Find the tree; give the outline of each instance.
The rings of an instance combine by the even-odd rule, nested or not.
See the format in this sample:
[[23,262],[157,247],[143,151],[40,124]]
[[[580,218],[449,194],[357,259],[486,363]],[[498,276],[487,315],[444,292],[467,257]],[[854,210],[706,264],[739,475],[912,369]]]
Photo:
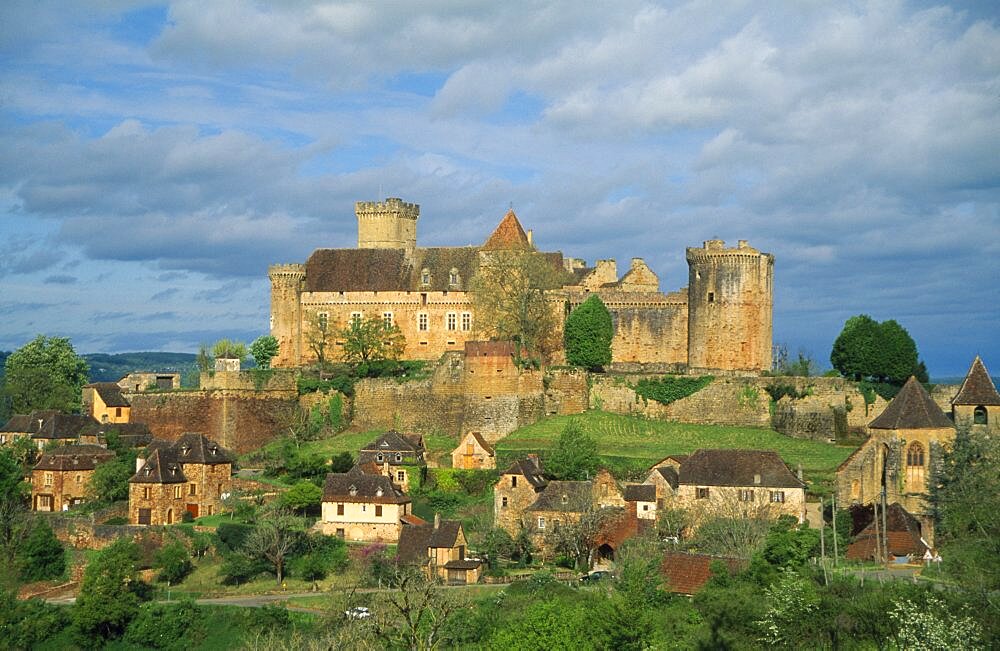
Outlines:
[[333,456],[329,468],[329,472],[338,473],[344,473],[351,469],[354,465],[354,458],[348,450]]
[[281,505],[294,511],[304,512],[319,505],[322,500],[323,490],[311,481],[300,481],[293,486],[281,496]]
[[17,553],[20,576],[23,581],[29,582],[46,580],[58,578],[64,573],[66,566],[65,550],[62,544],[56,537],[47,521],[39,519],[32,523],[27,534],[19,545]]
[[252,558],[267,561],[272,568],[276,576],[277,583],[281,584],[284,578],[285,563],[298,544],[302,535],[298,519],[283,512],[277,511],[257,524],[247,537],[243,545],[243,551]]
[[614,334],[614,329],[611,314],[601,299],[596,294],[591,296],[570,313],[566,320],[564,328],[564,340],[567,362],[572,365],[598,371],[612,361],[611,344]]
[[4,583],[13,583],[17,578],[14,574],[16,556],[27,526],[28,505],[26,497],[28,493],[27,485],[24,481],[24,468],[15,458],[9,449],[0,448],[0,561],[0,580]]
[[489,568],[492,570],[497,570],[500,558],[511,558],[515,552],[515,543],[513,539],[507,531],[499,527],[495,527],[486,532],[478,548],[486,555]]
[[207,372],[213,369],[213,362],[211,354],[207,345],[203,343],[199,345],[199,349],[196,358],[196,365],[200,372]]
[[165,582],[169,585],[175,585],[183,580],[193,569],[193,565],[190,554],[182,542],[175,539],[163,545],[156,553],[154,567],[160,570],[157,576],[157,580]]
[[333,345],[334,339],[338,330],[335,325],[329,322],[329,316],[325,313],[315,312],[309,314],[307,318],[307,326],[304,333],[307,346],[316,358],[318,366],[322,369],[327,365],[327,349]]
[[5,362],[5,390],[10,397],[13,410],[17,413],[29,413],[34,410],[53,409],[64,411],[75,411],[80,408],[82,387],[88,380],[89,369],[86,361],[76,354],[68,338],[47,337],[41,335],[10,355]]
[[134,475],[134,460],[131,464],[126,460],[117,458],[98,465],[91,476],[87,491],[91,499],[101,503],[108,504],[118,501],[127,500],[129,496],[129,479]]
[[400,358],[405,347],[405,339],[397,325],[378,317],[372,317],[361,319],[352,319],[346,328],[341,330],[339,336],[344,340],[343,347],[343,354],[344,360],[350,363],[363,363],[382,360],[396,360]]
[[585,433],[576,421],[570,421],[560,435],[555,446],[545,462],[546,468],[546,473],[554,479],[563,480],[584,480],[592,477],[599,467],[600,461],[597,452],[597,444],[590,436]]
[[565,556],[573,560],[577,568],[586,569],[590,567],[591,556],[597,545],[598,537],[605,526],[614,519],[622,517],[622,509],[612,507],[606,507],[585,513],[581,517],[576,523],[568,522],[552,528],[545,535],[546,544],[557,554]]
[[934,596],[928,596],[926,605],[918,605],[907,599],[901,599],[894,603],[888,617],[897,625],[896,640],[900,649],[951,650],[958,651],[984,648],[982,630],[978,623],[965,611],[959,614],[951,613],[944,602]]
[[257,338],[250,346],[250,353],[253,357],[259,369],[269,369],[271,361],[279,352],[279,344],[276,338],[269,335],[265,335]]
[[467,606],[467,600],[454,590],[444,590],[426,578],[420,569],[409,566],[396,568],[394,582],[395,590],[383,593],[383,603],[375,611],[374,625],[377,636],[382,640],[387,648],[426,649],[437,648],[440,643],[439,632],[450,614]]
[[245,358],[247,354],[247,349],[244,343],[231,340],[224,338],[216,342],[213,347],[213,356],[217,359],[236,359],[241,360]]
[[86,645],[95,645],[102,640],[108,640],[120,637],[139,611],[140,605],[147,593],[147,586],[139,578],[137,567],[140,556],[139,546],[127,538],[121,538],[102,551],[87,566],[73,612],[73,621],[81,642]]
[[858,381],[867,380],[901,385],[912,375],[926,375],[926,369],[919,360],[916,345],[906,330],[895,319],[879,323],[866,314],[849,317],[833,346],[830,359],[834,368],[844,376]]
[[518,342],[521,346],[525,357],[546,356],[559,346],[558,327],[556,307],[546,298],[546,290],[562,287],[567,278],[567,272],[544,255],[534,251],[489,251],[469,284],[476,317],[476,329],[487,339]]

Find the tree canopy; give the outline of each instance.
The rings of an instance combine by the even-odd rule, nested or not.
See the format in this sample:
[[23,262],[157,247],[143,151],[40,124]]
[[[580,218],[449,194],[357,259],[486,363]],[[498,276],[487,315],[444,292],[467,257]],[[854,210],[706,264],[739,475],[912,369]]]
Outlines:
[[916,344],[907,331],[896,320],[889,320],[879,323],[866,314],[850,317],[834,343],[830,358],[832,366],[844,376],[857,380],[869,380],[901,385],[912,375],[917,375],[917,379],[924,382],[928,380],[926,369],[918,357]]
[[350,363],[363,363],[371,361],[388,360],[396,360],[400,358],[405,347],[405,339],[396,323],[389,323],[380,317],[371,317],[362,319],[352,319],[346,328],[340,331],[340,336],[343,340],[343,354],[344,360]]
[[214,344],[212,351],[214,357],[218,359],[237,359],[241,360],[247,356],[247,348],[244,343],[227,339],[221,339]]
[[545,470],[547,475],[559,480],[584,480],[593,476],[599,467],[600,461],[597,452],[597,443],[574,421],[570,421],[560,435],[555,446],[545,461]]
[[564,327],[564,341],[567,363],[591,370],[600,370],[611,362],[612,356],[611,346],[614,330],[611,314],[598,295],[592,295],[569,314]]
[[271,361],[279,352],[279,343],[276,338],[270,335],[266,335],[257,338],[250,346],[250,353],[254,359],[258,367],[262,369],[269,369]]
[[89,369],[85,360],[78,356],[68,338],[48,337],[41,335],[8,356],[5,362],[5,392],[10,396],[12,409],[16,413],[29,413],[34,410],[53,409],[64,411],[74,411],[80,408],[82,386],[87,383]]

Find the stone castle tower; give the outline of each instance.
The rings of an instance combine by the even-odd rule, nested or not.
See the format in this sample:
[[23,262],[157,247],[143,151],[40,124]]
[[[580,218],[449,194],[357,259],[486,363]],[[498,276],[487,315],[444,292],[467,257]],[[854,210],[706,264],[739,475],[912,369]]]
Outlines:
[[302,323],[301,294],[303,290],[306,274],[306,266],[301,264],[279,264],[269,266],[269,278],[271,282],[271,290],[270,333],[279,341],[279,352],[272,362],[274,367],[293,366],[299,364],[301,357],[301,333]]
[[740,239],[737,248],[725,248],[723,240],[709,240],[700,248],[688,248],[686,256],[689,265],[688,314],[688,367],[692,369],[770,369],[772,349],[773,275],[773,255],[759,252]]
[[407,257],[411,257],[416,246],[416,225],[419,215],[419,205],[405,202],[398,198],[388,198],[383,202],[356,202],[355,211],[358,222],[358,249],[403,249],[406,253]]

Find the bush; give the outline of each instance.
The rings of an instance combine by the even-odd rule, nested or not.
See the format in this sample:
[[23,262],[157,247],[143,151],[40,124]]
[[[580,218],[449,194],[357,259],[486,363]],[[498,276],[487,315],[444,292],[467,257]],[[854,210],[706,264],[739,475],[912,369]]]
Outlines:
[[126,642],[145,648],[176,650],[180,651],[192,647],[189,633],[201,623],[202,615],[192,599],[186,599],[178,602],[166,603],[149,603],[142,606],[136,618],[131,622],[124,636]]
[[39,519],[34,524],[27,536],[20,544],[18,551],[18,559],[20,567],[20,576],[22,580],[28,582],[54,579],[62,576],[66,569],[65,552],[63,546],[54,534],[48,522]]
[[182,581],[192,570],[193,566],[189,552],[182,542],[175,539],[162,547],[155,555],[154,567],[160,570],[156,580],[168,583],[168,585],[174,585]]
[[466,493],[471,496],[477,496],[482,495],[490,488],[496,484],[499,476],[497,471],[493,470],[459,470],[454,472],[454,478]]
[[645,398],[659,402],[664,405],[694,394],[710,384],[714,378],[710,376],[695,377],[677,376],[666,376],[659,380],[640,380],[634,388],[637,394]]
[[249,582],[259,575],[272,569],[267,562],[252,558],[240,552],[229,554],[219,571],[223,585],[237,585]]
[[788,384],[772,384],[765,387],[765,391],[768,393],[772,400],[776,402],[785,396],[789,396],[793,399],[800,399],[806,397],[807,393],[805,392],[799,392],[794,385]]
[[57,636],[70,625],[69,609],[50,605],[39,599],[33,599],[22,601],[17,599],[15,592],[3,590],[0,593],[0,630],[5,648],[16,649],[31,649]]
[[216,535],[225,551],[237,551],[242,547],[248,535],[254,529],[251,525],[239,523],[221,523],[216,530]]
[[564,341],[567,363],[591,370],[600,370],[612,361],[611,344],[614,334],[614,328],[610,312],[597,295],[591,295],[567,316],[564,328]]
[[128,524],[128,518],[121,516],[117,516],[108,519],[102,524],[110,526],[120,526]]

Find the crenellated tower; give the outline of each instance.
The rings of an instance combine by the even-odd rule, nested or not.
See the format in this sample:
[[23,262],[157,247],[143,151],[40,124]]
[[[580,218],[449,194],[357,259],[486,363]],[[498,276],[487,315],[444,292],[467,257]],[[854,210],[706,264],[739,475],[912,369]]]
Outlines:
[[420,209],[418,204],[407,203],[398,198],[388,198],[383,202],[356,202],[355,209],[358,225],[358,249],[404,249],[407,257],[411,257],[416,246],[416,226]]
[[694,369],[725,369],[755,371],[771,369],[772,349],[773,277],[773,255],[761,252],[749,246],[745,240],[740,240],[736,248],[726,248],[723,240],[709,240],[700,248],[688,248],[686,257],[689,265],[688,314],[688,367]]
[[269,266],[269,278],[271,282],[271,300],[270,333],[279,341],[279,354],[271,361],[272,367],[291,367],[298,366],[302,360],[301,339],[302,318],[300,296],[303,289],[306,275],[305,264],[277,264]]

